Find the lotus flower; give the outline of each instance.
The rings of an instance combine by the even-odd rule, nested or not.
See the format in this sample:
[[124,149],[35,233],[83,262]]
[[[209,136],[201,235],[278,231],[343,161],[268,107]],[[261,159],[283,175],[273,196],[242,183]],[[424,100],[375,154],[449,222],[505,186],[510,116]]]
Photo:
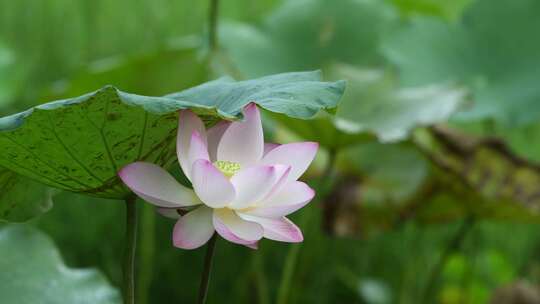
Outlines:
[[244,120],[233,122],[223,121],[207,130],[199,117],[189,110],[184,110],[180,112],[177,142],[177,154],[180,165],[187,178],[192,182],[193,190],[186,188],[179,183],[164,169],[151,163],[137,162],[128,165],[119,172],[119,176],[132,191],[146,201],[159,207],[158,211],[163,215],[178,219],[173,232],[173,246],[185,249],[192,249],[200,247],[210,239],[215,231],[226,240],[256,249],[257,243],[262,238],[286,242],[303,242],[303,236],[299,228],[285,216],[305,206],[314,196],[315,192],[306,184],[297,180],[306,170],[316,155],[318,144],[313,142],[303,142],[279,145],[264,143],[263,132],[259,110],[253,102],[244,107]]

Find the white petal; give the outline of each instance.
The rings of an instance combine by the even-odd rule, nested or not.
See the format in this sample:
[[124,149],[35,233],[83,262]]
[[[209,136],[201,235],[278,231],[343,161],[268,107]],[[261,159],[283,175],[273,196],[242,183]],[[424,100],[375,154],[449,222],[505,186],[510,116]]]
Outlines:
[[200,202],[195,196],[192,190],[185,187],[176,181],[172,175],[162,168],[152,163],[140,162],[135,162],[124,167],[118,174],[124,183],[136,194],[148,202],[161,207],[173,208],[177,207],[198,205]]
[[243,245],[252,249],[257,249],[258,244],[258,241],[248,241],[240,238],[230,231],[228,227],[223,224],[219,219],[214,218],[213,223],[215,229],[218,233],[221,236],[226,240],[231,242],[234,243]]
[[221,171],[214,167],[214,165],[207,160],[196,160],[192,167],[192,182],[195,192],[202,202],[208,206],[214,208],[221,208],[226,206],[235,199],[235,191],[233,186]]
[[276,169],[276,174],[278,178],[275,184],[271,190],[262,200],[263,201],[267,200],[277,192],[281,190],[281,189],[288,181],[288,175],[290,174],[291,168],[290,166],[280,165],[273,165]]
[[230,203],[230,208],[240,209],[248,207],[249,205],[253,205],[263,198],[267,196],[277,182],[278,178],[275,166],[254,166],[243,169],[238,172],[231,178],[231,182],[235,188],[236,196],[234,200]]
[[293,222],[288,219],[284,217],[278,218],[266,218],[244,215],[239,214],[242,218],[248,220],[253,221],[259,223],[263,227],[264,233],[265,238],[277,241],[288,242],[295,243],[303,241],[303,236],[301,231]]
[[265,143],[264,145],[263,156],[265,155],[272,150],[280,146],[279,144],[273,143]]
[[278,191],[256,206],[242,211],[242,213],[258,216],[275,218],[285,216],[296,211],[304,206],[312,200],[315,195],[315,191],[306,184],[298,181],[294,181],[286,184]]
[[191,170],[189,160],[189,149],[193,132],[193,131],[197,131],[200,135],[204,142],[206,143],[206,134],[204,124],[199,117],[190,110],[181,110],[179,113],[179,125],[177,135],[177,156],[181,167],[184,173],[188,179],[191,179]]
[[246,245],[247,244],[251,244],[259,240],[263,237],[263,228],[259,224],[249,221],[244,220],[237,215],[234,211],[225,208],[223,209],[215,209],[213,215],[213,221],[216,231],[224,238],[232,242]]
[[290,165],[292,168],[288,178],[289,181],[295,181],[305,172],[313,160],[318,149],[318,143],[312,142],[303,142],[299,143],[294,143],[281,145],[268,152],[262,159],[262,163],[267,164],[277,164]]
[[227,121],[221,121],[211,128],[207,130],[208,150],[211,162],[215,162],[217,159],[217,151],[219,143],[224,133],[230,125],[231,123]]
[[198,132],[198,131],[194,130],[191,138],[188,156],[189,158],[188,166],[190,171],[192,171],[192,166],[195,161],[201,159],[205,160],[209,160],[209,157],[207,148],[207,144]]
[[217,151],[217,160],[228,161],[239,163],[243,168],[257,163],[262,158],[263,154],[264,141],[262,125],[259,111],[256,104],[252,103],[244,108],[244,121],[232,122],[223,135],[219,143]]
[[196,209],[188,213],[180,218],[175,225],[173,231],[173,243],[175,247],[186,249],[195,249],[205,244],[212,236],[215,230],[214,229],[212,221],[212,209],[204,206],[201,206]]

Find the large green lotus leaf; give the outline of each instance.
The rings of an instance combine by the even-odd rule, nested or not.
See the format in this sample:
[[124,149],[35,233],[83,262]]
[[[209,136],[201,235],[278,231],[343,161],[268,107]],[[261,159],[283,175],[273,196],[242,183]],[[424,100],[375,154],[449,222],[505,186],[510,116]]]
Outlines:
[[149,161],[167,168],[175,159],[175,138],[177,126],[177,110],[189,108],[202,116],[209,124],[221,118],[232,119],[240,118],[242,108],[250,102],[255,102],[263,108],[294,117],[309,118],[321,110],[335,108],[344,90],[344,82],[329,83],[320,81],[320,72],[303,72],[276,75],[247,81],[237,81],[225,79],[214,81],[165,97],[151,97],[126,93],[109,86],[98,91],[75,98],[56,101],[38,106],[27,111],[0,119],[0,165],[22,175],[56,188],[108,198],[123,198],[127,194],[116,175],[119,169],[129,163],[139,160]]
[[22,222],[41,214],[49,209],[52,205],[51,194],[51,190],[42,184],[36,182],[1,167],[0,168],[0,221]]
[[[74,99],[57,101],[39,106],[27,111],[0,119],[0,145],[4,148],[0,152],[0,164],[13,171],[50,186],[66,190],[113,198],[121,198],[125,193],[115,175],[121,167],[136,160],[146,160],[165,166],[169,164],[174,154],[174,132],[177,123],[174,110],[188,105],[180,102],[174,104],[166,99],[133,95],[121,92],[111,86]],[[159,112],[173,112],[167,115],[152,114]]]
[[252,77],[290,71],[322,68],[336,61],[366,66],[378,66],[385,62],[377,49],[383,34],[397,25],[399,15],[392,6],[382,1],[370,0],[365,1],[345,0],[340,1],[324,0],[301,0],[299,1],[287,1],[267,17],[260,27],[232,23],[224,24],[220,34],[222,38],[221,42],[235,66],[244,77]]
[[[46,92],[44,98],[48,99],[55,98],[59,99],[84,93],[100,87],[108,83],[115,83],[131,91],[148,94],[162,94],[178,88],[186,88],[207,80],[208,74],[207,65],[198,60],[197,39],[191,40],[182,40],[167,48],[151,53],[133,56],[108,58],[91,63],[87,68],[83,69],[69,81],[59,81]],[[5,171],[0,180],[0,188],[6,189],[0,196],[0,220],[15,221],[23,221],[38,215],[45,211],[51,206],[47,189],[44,185],[9,171]],[[171,66],[181,66],[183,69],[171,69]]]
[[18,226],[5,226],[0,229],[0,269],[0,298],[3,303],[32,304],[38,303],[43,304],[69,303],[74,304],[113,304],[122,303],[119,294],[106,280],[100,273],[92,269],[70,269],[64,263],[50,238],[34,228],[16,225]]
[[475,120],[483,118],[494,118],[506,123],[523,124],[537,120],[540,115],[540,88],[535,68],[540,64],[540,39],[536,39],[540,21],[536,14],[540,9],[540,2],[533,0],[514,1],[510,0],[480,0],[469,7],[460,21],[454,24],[446,23],[438,19],[422,17],[416,18],[408,25],[398,30],[385,41],[382,48],[387,58],[398,66],[405,85],[422,85],[447,81],[458,81],[467,83],[474,93],[475,104],[472,110],[464,113],[460,117],[465,120]]

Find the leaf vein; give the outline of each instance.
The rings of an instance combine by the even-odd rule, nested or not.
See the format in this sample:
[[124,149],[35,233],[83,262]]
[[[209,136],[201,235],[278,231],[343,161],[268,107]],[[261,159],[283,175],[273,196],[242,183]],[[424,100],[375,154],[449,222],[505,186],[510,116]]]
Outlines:
[[107,99],[105,107],[103,124],[99,130],[100,135],[104,144],[105,149],[112,166],[113,171],[113,175],[116,176],[118,171],[118,169],[117,165],[114,160],[113,156],[104,133],[104,129],[106,125],[107,117],[109,115],[109,111],[110,99]]
[[[92,187],[76,179],[75,178],[64,173],[59,170],[43,160],[25,146],[19,143],[9,136],[5,134],[1,134],[13,143],[21,148],[31,155],[37,160],[43,163],[52,170],[62,175],[80,185],[87,188],[92,188]],[[35,170],[31,170],[23,167],[18,164],[14,163],[17,166],[21,166],[19,167],[32,172],[35,173]],[[50,178],[47,179],[51,180]]]
[[144,120],[142,132],[140,142],[139,150],[137,158],[137,160],[140,160],[142,155],[142,153],[144,146],[145,138],[147,130],[148,116],[148,112],[145,111],[144,114]]
[[108,115],[108,106],[109,102],[107,99],[107,102],[105,106],[105,114],[103,123],[101,127],[95,124],[93,120],[90,119],[85,111],[81,109],[79,109],[79,111],[84,118],[97,130],[101,138],[105,148],[107,155],[108,158],[112,166],[113,174],[113,176],[116,176],[118,171],[116,165],[114,161],[103,132],[103,128],[105,127],[106,116]]
[[72,159],[79,164],[81,168],[85,170],[89,175],[97,180],[101,183],[105,181],[96,175],[85,165],[77,158],[67,146],[64,141],[60,138],[52,120],[50,113],[49,112],[47,116],[48,116],[51,127],[53,134],[57,140]]
[[[67,184],[60,182],[42,174],[30,169],[20,165],[21,164],[16,163],[12,163],[13,167],[19,168],[23,170],[28,171],[35,175],[40,177],[51,182],[51,184],[56,184],[57,186],[59,185],[65,187],[65,189],[72,189],[73,187]],[[12,169],[8,169],[6,170],[10,170]],[[82,188],[81,191],[83,190]]]

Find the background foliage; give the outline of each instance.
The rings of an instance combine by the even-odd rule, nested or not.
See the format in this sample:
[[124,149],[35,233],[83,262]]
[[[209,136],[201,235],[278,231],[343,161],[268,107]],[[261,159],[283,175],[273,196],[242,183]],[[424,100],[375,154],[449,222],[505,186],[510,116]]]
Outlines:
[[[347,79],[348,87],[335,116],[322,112],[308,122],[265,111],[266,137],[271,141],[316,140],[322,143],[322,152],[305,179],[319,191],[316,200],[294,217],[305,233],[305,244],[291,245],[264,241],[257,252],[219,241],[209,303],[450,303],[514,303],[514,293],[531,298],[530,303],[538,303],[540,233],[538,228],[540,139],[540,92],[537,84],[540,67],[539,4],[533,0],[356,0],[224,1],[220,2],[219,51],[212,54],[206,44],[208,2],[175,0],[131,1],[78,0],[22,1],[0,0],[0,114],[9,115],[48,101],[78,96],[112,84],[124,91],[145,96],[163,96],[228,74],[240,80],[284,72],[321,69],[327,80]],[[123,208],[119,202],[51,189],[0,167],[0,219],[25,224],[2,224],[0,231],[0,269],[0,289],[2,297],[22,295],[12,291],[52,283],[65,285],[50,295],[50,303],[59,303],[58,296],[68,303],[87,303],[88,297],[70,300],[73,291],[101,290],[91,303],[120,303],[114,287],[121,283],[120,261],[123,244]],[[141,231],[138,258],[138,303],[194,302],[204,251],[178,251],[171,246],[170,231],[174,222],[155,216],[154,210],[141,202]],[[16,271],[29,282],[18,284],[2,274]],[[12,303],[36,303],[30,293]],[[87,272],[66,269],[57,250],[70,268],[97,268]],[[29,264],[24,267],[26,259],[39,263],[39,274]],[[2,141],[2,156],[15,149]],[[59,151],[54,146],[43,147],[49,156]],[[291,281],[283,280],[283,272],[293,269]],[[14,254],[19,251],[38,256],[41,260]]]

